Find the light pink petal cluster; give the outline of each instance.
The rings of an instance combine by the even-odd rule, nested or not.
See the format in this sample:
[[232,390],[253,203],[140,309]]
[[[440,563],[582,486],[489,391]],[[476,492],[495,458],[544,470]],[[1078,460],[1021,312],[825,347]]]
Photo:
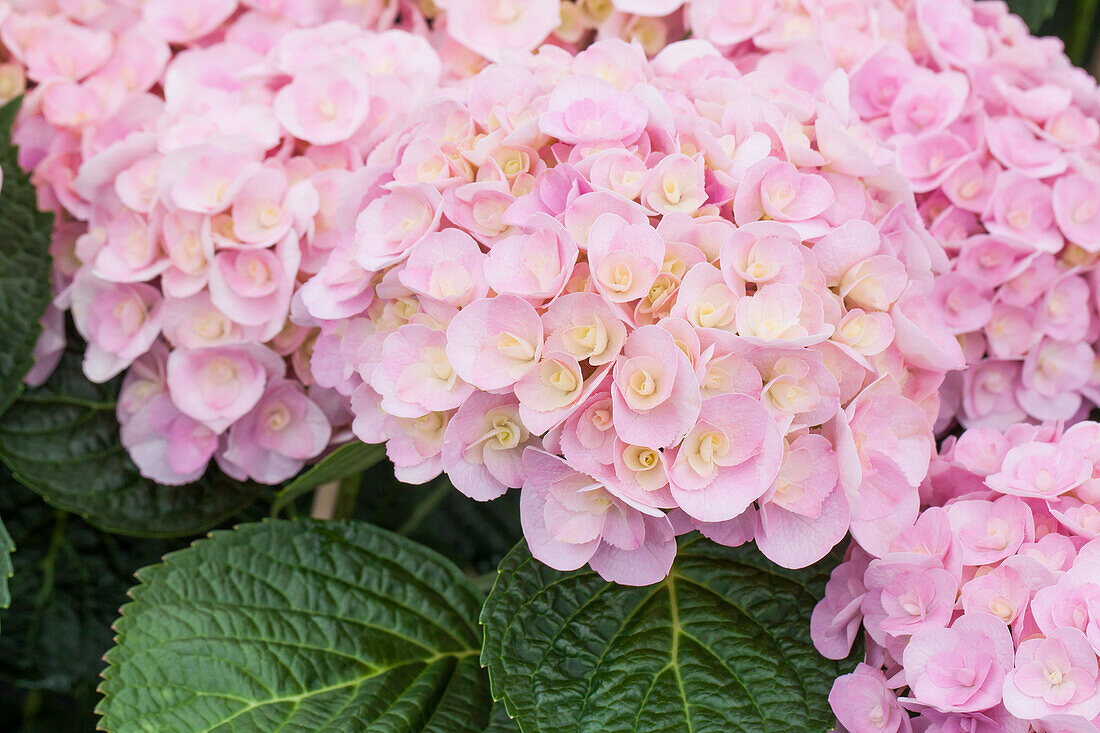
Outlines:
[[[1100,97],[1095,80],[1068,62],[1056,40],[1032,37],[1021,19],[1008,13],[1004,4],[963,0],[862,0],[858,2],[758,0],[698,0],[650,2],[619,0],[603,3],[528,2],[447,2],[431,21],[474,54],[497,59],[504,44],[533,50],[543,39],[574,52],[589,45],[594,37],[634,40],[651,56],[683,31],[709,43],[748,76],[753,89],[782,100],[783,113],[771,121],[771,136],[794,165],[820,165],[825,154],[829,173],[870,176],[877,164],[890,157],[916,193],[920,213],[931,234],[943,243],[951,271],[938,279],[929,304],[962,345],[969,368],[949,375],[938,423],[1005,427],[1017,421],[1080,420],[1100,399],[1100,373],[1092,368],[1100,344],[1100,273]],[[781,166],[754,171],[752,178],[802,191],[794,207],[750,185],[733,203],[736,223],[756,212],[813,233],[823,188],[800,190],[800,179]],[[587,83],[608,105],[607,125],[615,127],[629,108],[612,90],[623,91],[639,78],[627,54],[603,52],[584,66],[612,84]],[[592,166],[592,180],[633,197],[632,187],[646,185],[638,201],[656,213],[668,213],[652,180],[643,182],[627,159],[611,154]],[[735,164],[733,172],[711,172],[705,188],[710,195],[737,182],[753,159],[754,143],[733,149],[718,140],[703,139],[695,149]],[[903,282],[886,265],[867,263],[844,283],[854,302],[882,297]],[[803,120],[787,114],[787,107],[804,107],[820,94],[840,104],[847,114],[812,122],[818,150],[811,149]],[[585,121],[585,108],[559,92],[544,115],[559,134]],[[683,177],[685,206],[699,188],[684,160],[671,159],[661,165]],[[534,21],[553,6],[559,11],[561,25]],[[898,339],[923,338],[903,320]],[[835,70],[848,72],[850,85],[833,82]],[[873,139],[883,143],[874,156],[868,152]],[[474,27],[485,30],[476,38],[463,29]]]
[[[937,278],[930,303],[962,345],[969,368],[949,375],[939,422],[944,429],[956,420],[964,427],[983,425],[1003,428],[1017,421],[1080,420],[1100,401],[1100,373],[1094,369],[1100,335],[1097,262],[1100,251],[1100,92],[1094,79],[1069,63],[1056,39],[1032,37],[1021,19],[1008,13],[1005,4],[970,0],[754,2],[691,0],[684,11],[695,35],[713,42],[740,68],[792,86],[791,100],[838,92],[830,80],[836,68],[849,73],[850,87],[839,94],[870,135],[893,150],[898,170],[915,190],[922,219],[950,257],[950,272]],[[855,166],[861,140],[843,123],[817,121],[816,132],[833,149],[849,150]],[[803,146],[801,128],[791,125],[777,133],[792,151]]]
[[[320,329],[292,322],[295,303],[312,300],[301,285],[330,261],[325,284],[339,295],[325,302],[329,314],[358,313],[371,299],[359,264],[329,257],[343,239],[352,236],[354,219],[342,218],[343,197],[371,192],[369,153],[439,88],[443,64],[426,37],[427,29],[411,7],[400,10],[403,29],[397,28],[396,2],[255,3],[232,0],[150,0],[144,3],[20,3],[0,14],[0,41],[11,61],[2,67],[5,96],[29,86],[14,132],[22,165],[30,171],[42,206],[58,214],[53,246],[55,303],[47,315],[30,381],[42,383],[56,364],[64,343],[62,309],[68,309],[86,345],[84,373],[98,383],[125,372],[127,389],[141,391],[142,399],[119,402],[122,441],[142,473],[163,483],[180,484],[201,476],[212,458],[231,476],[268,483],[283,482],[335,442],[350,439],[350,416],[337,393],[316,383],[308,364]],[[453,261],[427,244],[417,251],[409,285],[459,306],[487,293],[481,253],[471,239],[472,258]],[[398,360],[395,379],[387,406],[400,403],[419,373]],[[439,217],[439,195],[434,189],[423,198]],[[433,406],[441,400],[425,394],[413,402]],[[423,346],[412,331],[406,350]],[[409,218],[407,201],[394,215]],[[460,403],[443,399],[445,410]]]
[[[558,569],[589,566],[616,583],[647,584],[666,576],[675,553],[675,535],[695,528],[729,546],[755,539],[765,554],[785,567],[809,566],[851,532],[880,547],[918,515],[917,489],[934,451],[932,429],[943,374],[963,364],[963,354],[933,308],[932,276],[947,258],[922,225],[911,191],[846,107],[822,95],[785,103],[757,90],[772,83],[763,72],[742,73],[707,43],[673,44],[649,62],[640,47],[606,39],[572,56],[552,46],[490,66],[430,104],[373,151],[364,169],[341,183],[342,219],[355,224],[301,291],[295,323],[320,330],[311,362],[317,383],[343,393],[356,417],[352,428],[364,442],[384,441],[402,480],[425,481],[445,471],[462,493],[483,501],[520,488],[524,531],[534,556]],[[527,23],[539,3],[495,4],[496,22]],[[448,24],[479,4],[446,3]]]
[[862,630],[867,646],[865,664],[835,682],[829,702],[846,730],[887,731],[983,730],[998,731],[1095,731],[1100,717],[1100,452],[1100,423],[1082,422],[1070,427],[1017,424],[1004,431],[979,426],[946,440],[920,490],[925,502],[932,504],[892,538],[886,552],[875,557],[854,543],[847,559],[834,572],[812,617],[812,637],[821,654],[838,659],[847,655]]

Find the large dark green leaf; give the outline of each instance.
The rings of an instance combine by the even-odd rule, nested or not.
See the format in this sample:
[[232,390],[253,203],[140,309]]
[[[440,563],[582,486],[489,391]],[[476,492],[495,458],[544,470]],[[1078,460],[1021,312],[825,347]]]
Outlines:
[[480,733],[488,724],[491,705],[487,676],[479,666],[480,635],[475,622],[480,596],[452,562],[410,541],[364,523],[270,520],[217,533],[139,573],[140,583],[117,623],[117,646],[108,653],[100,709],[103,727],[113,733],[219,731],[437,731],[441,733]]
[[35,190],[27,175],[18,167],[15,147],[10,144],[11,128],[22,99],[15,99],[0,109],[0,166],[3,172],[3,182],[0,188],[0,414],[16,399],[22,390],[22,379],[33,365],[32,352],[41,330],[40,320],[51,298],[50,283],[51,258],[48,252],[54,215],[38,212]]
[[74,347],[67,351],[51,378],[41,387],[27,390],[0,420],[0,457],[20,480],[56,507],[79,514],[105,530],[139,536],[183,536],[203,531],[240,511],[259,495],[261,486],[233,481],[212,468],[202,480],[185,486],[163,486],[141,476],[121,444],[114,407],[120,380],[101,385],[88,382],[81,371],[79,351]]
[[814,649],[809,638],[809,617],[837,557],[802,571],[784,570],[767,561],[752,545],[734,549],[718,546],[695,535],[683,541],[670,576],[659,584],[641,588],[612,585],[587,569],[569,573],[556,572],[531,557],[525,545],[518,546],[502,562],[499,576],[481,613],[486,635],[482,661],[489,668],[494,697],[503,699],[525,733],[577,732],[820,733],[833,723],[826,697],[835,678],[855,665],[824,660]]
[[492,571],[522,536],[518,507],[519,491],[511,491],[492,502],[479,502],[462,495],[444,475],[423,485],[403,484],[394,478],[392,464],[385,460],[363,474],[357,498],[356,517],[401,534],[434,549],[449,558],[469,573],[478,574]]
[[49,506],[30,491],[14,482],[6,470],[0,465],[0,510],[19,549],[13,556],[15,573],[10,583],[12,605],[0,614],[0,676],[20,687],[65,692],[76,686],[94,687],[94,680],[102,665],[102,655],[111,646],[112,633],[110,627],[139,567],[157,561],[168,547],[166,542],[114,536],[98,531],[77,517]]

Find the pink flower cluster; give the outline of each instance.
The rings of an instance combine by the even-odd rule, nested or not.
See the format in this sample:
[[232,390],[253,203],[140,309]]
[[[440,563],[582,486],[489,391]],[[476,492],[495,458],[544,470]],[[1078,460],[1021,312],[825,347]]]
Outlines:
[[573,52],[586,47],[596,40],[619,39],[637,43],[651,56],[692,30],[689,19],[680,11],[682,0],[437,0],[425,12],[433,27],[448,40],[440,42],[441,51],[448,59],[468,57],[467,67],[475,68],[486,60],[500,61],[514,53],[532,51],[545,43],[552,43]]
[[948,439],[922,487],[923,498],[934,504],[892,539],[885,551],[868,552],[854,544],[846,561],[836,568],[812,617],[812,632],[819,651],[832,658],[844,658],[862,629],[868,645],[864,665],[836,681],[829,699],[842,729],[854,733],[946,731],[1096,733],[1100,712],[1100,423],[1082,422],[1068,428],[1016,424],[1003,432],[980,426]]
[[1015,422],[1082,419],[1091,404],[1100,404],[1100,371],[1095,368],[1100,328],[1100,117],[1100,96],[1094,79],[1068,62],[1058,40],[1035,38],[1004,3],[967,0],[808,0],[797,3],[762,0],[727,4],[744,6],[742,32],[728,36],[721,22],[695,28],[700,35],[720,45],[741,69],[763,68],[814,94],[837,67],[850,72],[852,109],[896,155],[897,167],[914,188],[924,221],[952,258],[951,271],[937,278],[932,301],[961,342],[970,368],[950,375],[943,396],[942,428],[956,416],[963,426],[984,425],[1003,428]]
[[321,327],[312,362],[315,380],[350,397],[355,433],[367,443],[384,441],[401,480],[421,483],[446,470],[458,490],[484,501],[520,486],[523,528],[533,555],[558,569],[590,566],[617,583],[646,584],[666,576],[675,552],[675,533],[696,527],[718,542],[737,544],[755,538],[765,554],[787,567],[802,567],[822,557],[850,531],[863,542],[880,547],[918,515],[917,491],[935,447],[931,430],[944,371],[962,365],[962,353],[926,297],[934,270],[947,266],[943,251],[922,227],[910,189],[848,107],[848,78],[838,72],[818,97],[796,91],[762,70],[743,75],[704,41],[671,44],[650,63],[638,46],[607,39],[574,56],[553,47],[488,68],[423,110],[412,124],[375,150],[362,173],[346,181],[342,199],[357,201],[354,229],[299,292],[302,324]]
[[957,416],[964,425],[1006,426],[1016,421],[1081,418],[1090,403],[1100,402],[1100,372],[1092,368],[1099,332],[1096,264],[1100,245],[1100,174],[1095,173],[1100,132],[1100,99],[1093,79],[1067,62],[1056,40],[1031,37],[1021,19],[1009,14],[1004,3],[967,0],[802,0],[638,0],[502,2],[495,0],[453,0],[439,3],[432,22],[468,49],[496,61],[506,51],[531,50],[547,39],[573,51],[600,37],[637,40],[651,55],[684,32],[713,43],[744,71],[760,66],[798,88],[816,94],[833,69],[842,68],[852,73],[852,109],[897,154],[897,165],[918,194],[921,212],[932,233],[946,245],[954,268],[938,282],[934,300],[962,344],[972,369],[952,374],[944,394],[943,426]]
[[437,89],[442,64],[425,37],[391,27],[398,4],[237,0],[150,0],[140,3],[35,2],[3,15],[0,38],[31,84],[13,136],[43,204],[59,214],[54,240],[56,308],[48,314],[33,381],[45,380],[64,346],[61,310],[68,308],[87,346],[83,367],[88,378],[99,383],[126,372],[118,409],[122,441],[142,474],[169,485],[192,481],[203,473],[212,457],[229,476],[275,484],[292,476],[336,440],[347,439],[350,416],[338,394],[313,384],[308,364],[316,332],[288,321],[293,294],[317,271],[347,231],[335,225],[340,190],[362,167],[364,157]]

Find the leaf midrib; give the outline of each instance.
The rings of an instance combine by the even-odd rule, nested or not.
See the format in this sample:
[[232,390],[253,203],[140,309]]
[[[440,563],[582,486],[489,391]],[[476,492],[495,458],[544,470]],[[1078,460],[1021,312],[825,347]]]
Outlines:
[[[704,591],[732,607],[769,637],[779,657],[790,671],[805,695],[809,693],[798,666],[791,662],[775,635],[734,600],[698,581],[673,570],[663,583],[639,600],[609,640],[617,639],[636,614],[663,589],[667,587],[669,595],[672,637],[670,647],[670,662],[655,673],[653,685],[647,691],[646,700],[660,676],[671,669],[676,677],[684,710],[688,733],[693,730],[689,705],[678,662],[679,636],[686,636],[721,663],[725,669],[745,690],[749,689],[731,667],[703,642],[683,629],[680,623],[675,587],[677,578]],[[534,670],[541,668],[555,643],[568,627],[570,622],[613,584],[605,584],[580,603],[567,620],[558,627]],[[753,563],[734,561],[733,564],[745,571],[765,574],[783,582],[791,584],[795,589],[814,597],[805,580],[782,573],[777,573]],[[504,634],[509,634],[520,615],[519,611],[530,606],[549,589],[576,576],[566,575],[550,582],[524,601],[513,612],[505,625]],[[699,538],[691,538],[680,546],[680,560],[691,558],[727,563],[731,562],[728,558],[713,556],[705,552],[693,552],[684,550],[698,550]],[[613,644],[609,642],[601,652],[587,680],[588,684],[577,717],[578,722],[592,697],[592,686],[607,654]],[[766,722],[767,718],[757,700],[750,695],[749,699],[761,721]],[[514,577],[522,567],[534,561],[529,556],[509,571]],[[639,710],[639,717],[643,712],[644,704]],[[633,729],[638,730],[637,718]],[[502,698],[509,703],[507,694]]]
[[[370,673],[324,687],[311,689],[299,694],[267,698],[262,700],[253,700],[223,693],[203,691],[181,685],[171,685],[160,683],[155,685],[137,684],[127,684],[126,688],[130,690],[148,688],[156,689],[173,688],[183,690],[194,694],[195,698],[212,697],[246,703],[246,707],[205,729],[200,733],[208,733],[251,711],[270,705],[293,703],[297,705],[314,697],[347,688],[356,688],[372,679],[382,676],[389,672],[413,665],[424,664],[424,669],[402,690],[402,694],[429,669],[439,662],[452,657],[456,662],[479,653],[480,649],[466,649],[458,652],[438,653],[429,657],[408,660],[398,664],[376,668]],[[283,727],[292,719],[293,711],[290,717],[282,723]],[[450,678],[454,678],[458,671],[458,664]],[[172,708],[166,708],[157,712],[163,714]],[[402,695],[398,694],[394,701],[401,699]]]
[[[219,722],[201,733],[209,733],[248,712],[269,705],[290,702],[297,706],[302,702],[316,696],[346,688],[358,688],[368,681],[392,671],[417,664],[424,664],[424,669],[406,685],[400,694],[396,696],[390,706],[381,712],[378,717],[385,715],[413,684],[438,662],[448,658],[454,658],[456,662],[455,668],[448,680],[448,687],[458,672],[458,664],[462,659],[479,653],[479,649],[468,649],[461,652],[438,654],[428,658],[412,660],[399,664],[377,669],[376,671],[345,682],[320,688],[296,695],[254,702],[229,718]],[[291,716],[282,724],[285,725],[290,722]]]

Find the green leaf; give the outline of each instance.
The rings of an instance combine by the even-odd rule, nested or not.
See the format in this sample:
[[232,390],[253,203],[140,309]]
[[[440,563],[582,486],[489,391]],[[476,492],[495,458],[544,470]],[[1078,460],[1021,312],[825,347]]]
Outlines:
[[479,574],[495,570],[496,566],[522,536],[519,518],[519,491],[510,491],[492,502],[479,502],[467,497],[453,487],[444,474],[423,485],[408,485],[395,480],[391,462],[385,461],[365,472],[360,483],[355,517],[394,531],[440,552],[471,574]]
[[[10,583],[12,602],[8,609],[0,612],[0,676],[23,688],[69,693],[76,687],[94,688],[104,652],[111,646],[112,634],[110,627],[139,567],[156,561],[171,547],[164,541],[134,539],[107,534],[94,529],[78,517],[50,507],[29,490],[13,481],[7,470],[0,466],[0,511],[19,549],[12,557],[15,573]],[[56,730],[79,730],[75,727]]]
[[52,233],[53,215],[38,211],[35,189],[28,175],[18,167],[16,150],[10,143],[12,125],[22,101],[19,97],[0,108],[0,167],[3,173],[3,181],[0,187],[0,323],[0,413],[4,412],[23,390],[22,379],[33,365],[32,351],[41,331],[40,320],[51,298],[50,282],[51,260],[49,245]]
[[327,483],[340,481],[348,477],[362,472],[385,459],[385,444],[367,445],[356,440],[335,450],[314,466],[300,475],[292,481],[277,494],[271,509],[272,516],[276,516],[298,497]]
[[489,724],[483,733],[518,733],[520,729],[515,720],[508,715],[504,704],[499,702],[494,702]]
[[258,484],[235,482],[212,467],[200,481],[182,486],[163,486],[141,476],[121,444],[114,406],[121,380],[99,385],[89,382],[82,373],[78,346],[69,347],[51,378],[41,387],[27,390],[0,420],[0,459],[10,467],[17,480],[27,485],[56,507],[79,514],[98,527],[108,531],[141,536],[165,537],[195,534],[212,527],[252,503],[262,490]]
[[1038,34],[1044,22],[1053,15],[1059,4],[1058,0],[1008,0],[1009,9],[1014,13],[1020,16],[1027,24],[1033,33]]
[[803,571],[785,570],[769,562],[752,545],[734,549],[716,545],[695,534],[682,541],[670,576],[662,583],[642,588],[612,585],[588,569],[562,574],[533,559],[524,544],[517,546],[501,564],[500,573],[481,614],[486,640],[481,662],[489,668],[494,697],[503,700],[525,733],[588,732],[809,733],[825,731],[833,722],[826,696],[835,678],[855,666],[855,659],[842,663],[825,660],[814,650],[809,637],[809,616],[839,555]]
[[479,733],[487,727],[491,702],[486,673],[477,664],[481,638],[475,622],[480,597],[455,566],[443,557],[392,533],[358,522],[269,520],[210,535],[190,548],[167,556],[163,564],[142,570],[130,604],[123,608],[117,624],[117,646],[108,653],[100,708],[103,728],[113,733],[219,731],[438,731],[442,733]]

